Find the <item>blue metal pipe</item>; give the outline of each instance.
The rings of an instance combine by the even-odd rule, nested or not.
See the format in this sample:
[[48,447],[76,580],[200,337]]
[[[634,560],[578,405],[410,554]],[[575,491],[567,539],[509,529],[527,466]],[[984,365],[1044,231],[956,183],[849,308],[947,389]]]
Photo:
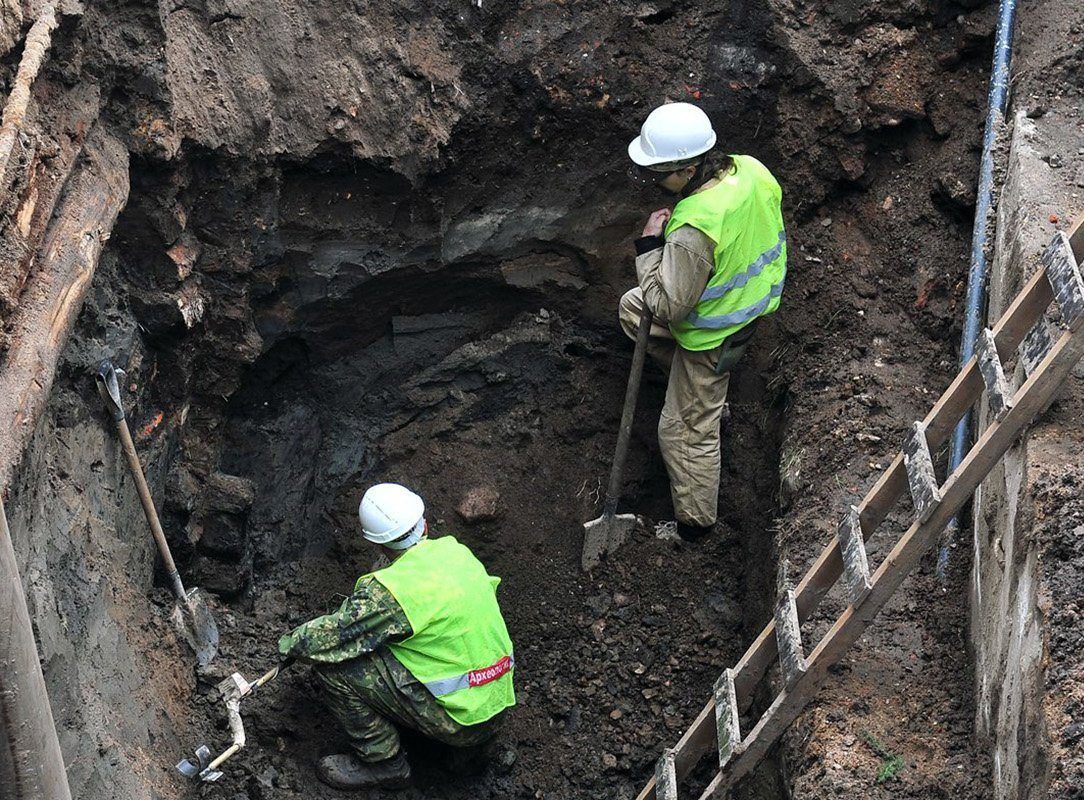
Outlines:
[[[960,348],[961,369],[972,358],[984,314],[988,265],[985,252],[990,235],[990,212],[993,205],[994,179],[993,147],[1007,108],[1011,60],[1017,1],[1001,0],[996,32],[978,185],[972,239],[964,324]],[[971,412],[967,409],[954,431],[950,454],[949,473],[955,472],[969,447]],[[958,518],[953,518],[948,525],[938,556],[937,575],[943,582],[946,576],[950,550],[958,527]]]

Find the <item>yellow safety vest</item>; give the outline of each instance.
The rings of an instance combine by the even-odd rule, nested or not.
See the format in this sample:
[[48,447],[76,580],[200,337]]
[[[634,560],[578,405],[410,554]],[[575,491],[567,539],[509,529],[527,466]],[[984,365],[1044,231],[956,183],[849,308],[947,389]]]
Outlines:
[[751,156],[733,155],[734,169],[722,176],[716,185],[685,198],[677,204],[666,230],[667,236],[683,224],[695,227],[715,242],[713,272],[693,312],[685,320],[671,321],[670,329],[677,342],[688,351],[712,350],[756,318],[773,312],[778,308],[786,274],[786,237],[781,212],[781,188],[766,167]]
[[496,589],[501,579],[489,575],[470,550],[449,535],[436,539],[426,539],[413,546],[388,567],[371,575],[395,597],[410,623],[413,634],[405,640],[388,645],[391,652],[402,665],[433,694],[452,719],[465,726],[484,722],[515,703],[512,680],[514,668],[513,647],[496,599]]

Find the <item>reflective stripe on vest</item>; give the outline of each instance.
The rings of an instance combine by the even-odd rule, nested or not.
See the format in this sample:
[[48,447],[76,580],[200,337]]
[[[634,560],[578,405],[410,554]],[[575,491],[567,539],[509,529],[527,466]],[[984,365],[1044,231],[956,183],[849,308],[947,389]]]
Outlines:
[[716,330],[746,323],[761,315],[773,299],[781,296],[783,289],[784,283],[781,279],[779,283],[773,284],[768,295],[750,306],[723,315],[702,317],[693,312],[686,318],[689,323],[698,327]]
[[469,550],[450,536],[424,540],[402,553],[391,565],[373,574],[374,578],[392,594],[410,623],[412,634],[407,638],[387,644],[391,653],[421,684],[426,685],[450,717],[461,725],[473,725],[486,721],[515,702],[513,686],[512,644],[495,596],[499,578],[491,576]]
[[700,297],[699,302],[720,298],[732,289],[743,287],[753,278],[760,274],[766,266],[778,258],[786,242],[786,231],[780,231],[775,245],[770,249],[759,255],[756,260],[743,271],[721,285],[708,287]]
[[501,677],[510,671],[514,666],[514,653],[488,667],[470,671],[456,676],[425,682],[425,687],[436,697],[444,696],[460,690],[485,685]]
[[715,348],[760,316],[774,312],[779,306],[786,275],[787,243],[781,211],[781,189],[769,170],[752,156],[732,155],[733,166],[713,182],[676,204],[666,229],[666,237],[682,226],[694,227],[714,242],[712,271],[694,309],[683,319],[669,320],[670,331],[679,345],[686,350],[703,351]]

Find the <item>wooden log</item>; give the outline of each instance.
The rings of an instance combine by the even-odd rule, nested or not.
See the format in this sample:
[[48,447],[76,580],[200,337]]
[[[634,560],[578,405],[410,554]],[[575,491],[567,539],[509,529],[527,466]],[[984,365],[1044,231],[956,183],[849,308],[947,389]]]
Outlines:
[[40,249],[45,233],[67,181],[81,154],[87,131],[92,129],[99,112],[100,94],[96,87],[81,85],[56,96],[55,100],[63,109],[48,120],[50,137],[56,148],[35,148],[24,165],[9,173],[10,202],[0,205],[0,213],[7,216],[0,224],[0,249],[8,259],[0,273],[0,319],[6,319],[14,308],[29,276],[34,257]]
[[0,198],[8,194],[10,165],[15,144],[24,122],[31,94],[31,87],[39,72],[51,44],[51,35],[57,24],[56,1],[45,3],[27,35],[18,70],[2,114],[0,125]]
[[88,136],[84,156],[68,183],[53,220],[48,229],[41,254],[35,259],[32,274],[10,326],[11,341],[0,371],[0,495],[5,493],[47,400],[55,376],[56,364],[81,307],[101,251],[128,196],[128,156],[125,147],[98,125]]
[[28,610],[3,505],[0,498],[0,791],[10,800],[72,800]]

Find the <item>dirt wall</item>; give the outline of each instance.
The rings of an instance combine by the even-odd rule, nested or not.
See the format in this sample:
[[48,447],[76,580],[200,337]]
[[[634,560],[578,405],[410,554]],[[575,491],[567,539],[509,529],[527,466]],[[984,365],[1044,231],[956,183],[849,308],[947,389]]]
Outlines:
[[[1080,456],[1081,410],[1084,406],[1084,372],[1079,368],[1031,433],[1009,452],[977,493],[974,506],[973,565],[970,599],[977,693],[976,726],[992,752],[994,796],[1000,799],[1073,797],[1084,781],[1084,768],[1079,747],[1084,731],[1079,722],[1084,683],[1078,656],[1084,638],[1079,591],[1084,571],[1084,552],[1081,548],[1081,505],[1077,497],[1084,469]],[[1071,36],[1062,38],[1081,22],[1080,11],[1054,3],[1024,5],[1016,68],[1023,77],[1016,94],[1016,113],[1004,138],[1011,141],[997,216],[997,239],[990,277],[989,319],[996,319],[1038,265],[1038,257],[1053,233],[1084,214],[1084,171],[1080,157],[1084,150],[1079,94],[1065,57]],[[981,430],[991,417],[984,405],[978,422]],[[1022,368],[1016,367],[1015,386],[1023,381]]]
[[[166,618],[172,606],[168,591],[152,589],[156,553],[123,457],[93,385],[92,375],[103,355],[125,352],[137,363],[143,352],[134,327],[109,279],[116,276],[108,257],[86,305],[60,366],[58,381],[12,491],[9,518],[73,796],[98,798],[175,796],[177,785],[165,769],[147,769],[178,751],[190,734],[183,698],[194,690],[195,681],[186,651]],[[138,436],[150,483],[159,493],[170,446],[168,440],[151,443]],[[125,402],[132,405],[139,395],[125,386]]]

